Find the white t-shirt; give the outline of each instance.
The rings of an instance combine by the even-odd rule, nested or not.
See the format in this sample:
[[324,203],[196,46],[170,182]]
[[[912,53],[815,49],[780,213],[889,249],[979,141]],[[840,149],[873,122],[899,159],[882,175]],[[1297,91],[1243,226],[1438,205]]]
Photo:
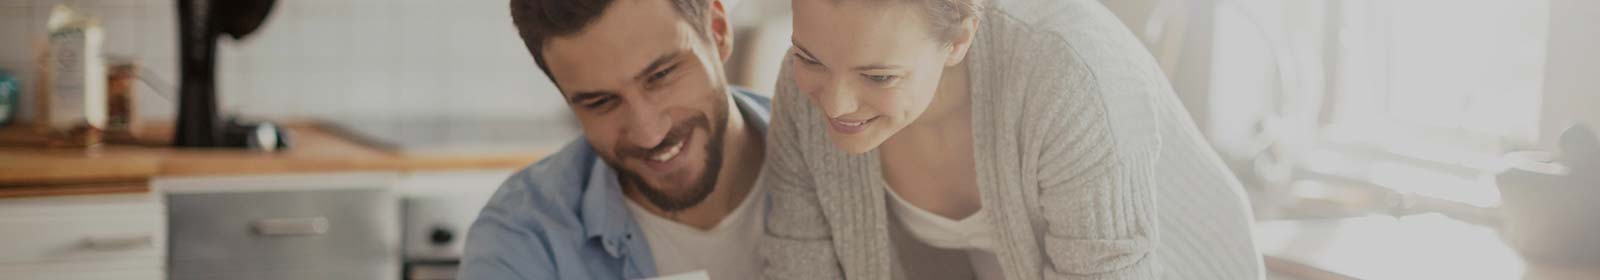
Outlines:
[[760,279],[761,261],[757,253],[758,241],[762,238],[766,204],[766,196],[762,187],[755,186],[747,195],[737,208],[710,230],[705,231],[664,218],[651,213],[631,200],[626,201],[629,208],[642,230],[653,254],[657,275],[669,276],[706,270],[710,279]]
[[[973,276],[980,280],[992,280],[1005,279],[1000,269],[998,256],[994,254],[995,234],[986,208],[982,208],[969,216],[959,220],[950,219],[920,208],[904,200],[891,188],[885,187],[889,201],[888,206],[895,217],[904,227],[905,231],[923,244],[940,249],[957,250],[965,254]],[[937,256],[933,254],[920,254],[902,251],[903,264],[907,269],[920,270],[941,270],[943,266],[960,265],[964,264],[949,263],[952,259]],[[944,279],[967,278],[963,275],[939,275],[930,277]]]

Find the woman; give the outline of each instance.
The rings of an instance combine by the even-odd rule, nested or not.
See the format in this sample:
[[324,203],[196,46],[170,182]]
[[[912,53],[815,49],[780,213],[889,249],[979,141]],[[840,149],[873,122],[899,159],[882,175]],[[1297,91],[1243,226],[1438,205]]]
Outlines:
[[1105,8],[1090,0],[1017,1],[1006,7],[987,6],[982,0],[794,0],[794,42],[778,86],[768,156],[760,183],[771,185],[773,200],[763,250],[769,278],[932,279],[1156,279],[1160,275],[1152,165],[1160,146],[1150,97],[1172,93],[1151,57]]

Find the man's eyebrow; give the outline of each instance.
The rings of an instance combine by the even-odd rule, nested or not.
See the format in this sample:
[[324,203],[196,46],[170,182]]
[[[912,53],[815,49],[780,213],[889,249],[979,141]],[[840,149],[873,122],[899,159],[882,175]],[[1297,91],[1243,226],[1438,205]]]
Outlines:
[[614,92],[606,90],[599,90],[597,91],[590,91],[578,92],[571,95],[572,97],[568,99],[568,103],[577,103],[592,99],[600,98],[606,96],[610,95],[614,95]]
[[675,51],[662,54],[655,59],[642,70],[635,75],[634,79],[639,80],[648,77],[659,69],[676,60],[684,51],[680,50],[681,51]]
[[[633,77],[636,79],[643,79],[659,69],[676,60],[684,52],[683,50],[663,54],[656,58],[641,71]],[[617,94],[617,92],[612,90],[593,90],[591,91],[583,91],[572,93],[567,101],[570,103],[579,103],[587,100],[594,99]]]

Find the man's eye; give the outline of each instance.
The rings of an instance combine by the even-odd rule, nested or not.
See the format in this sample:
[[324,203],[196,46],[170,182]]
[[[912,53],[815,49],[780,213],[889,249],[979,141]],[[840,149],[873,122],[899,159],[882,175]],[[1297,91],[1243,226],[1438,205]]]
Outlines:
[[582,105],[587,108],[594,109],[604,106],[613,102],[614,97],[603,97],[599,98],[595,98],[590,101]]
[[862,74],[863,77],[874,82],[881,83],[885,83],[893,81],[899,78],[898,76],[890,75],[880,75]]
[[656,72],[654,73],[648,78],[648,81],[652,83],[657,82],[668,77],[677,67],[677,65],[672,66]]

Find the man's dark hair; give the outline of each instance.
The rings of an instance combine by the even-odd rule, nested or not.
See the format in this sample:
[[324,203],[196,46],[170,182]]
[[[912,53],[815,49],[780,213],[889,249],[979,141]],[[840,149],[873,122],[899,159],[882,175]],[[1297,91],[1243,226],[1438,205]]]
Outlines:
[[[551,38],[571,35],[580,32],[600,17],[603,12],[616,0],[510,0],[510,9],[513,22],[526,47],[534,58],[540,69],[555,83],[554,78],[547,65],[542,52],[546,42]],[[678,15],[689,22],[699,36],[704,37],[707,29],[704,19],[710,0],[647,0],[651,1],[671,1]]]

